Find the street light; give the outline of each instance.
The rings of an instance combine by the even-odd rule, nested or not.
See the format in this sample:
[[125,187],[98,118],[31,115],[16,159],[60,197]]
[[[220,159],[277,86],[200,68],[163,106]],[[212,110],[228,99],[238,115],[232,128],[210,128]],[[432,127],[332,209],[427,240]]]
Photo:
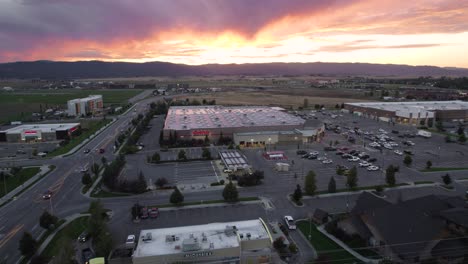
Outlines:
[[269,149],[271,152],[271,137],[268,138]]

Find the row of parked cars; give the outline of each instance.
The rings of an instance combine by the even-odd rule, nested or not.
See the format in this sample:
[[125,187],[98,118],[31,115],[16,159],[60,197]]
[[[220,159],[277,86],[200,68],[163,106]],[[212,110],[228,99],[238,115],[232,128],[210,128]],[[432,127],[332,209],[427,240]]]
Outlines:
[[318,151],[314,151],[308,152],[304,150],[299,150],[295,153],[302,156],[300,157],[304,159],[314,160],[314,159],[319,161],[323,163],[324,164],[330,164],[334,162],[330,159],[324,156],[319,156],[319,152]]
[[140,212],[140,219],[157,218],[159,215],[159,209],[155,207],[151,207],[151,208],[144,206],[145,207],[141,207]]
[[[376,171],[380,169],[379,167],[372,164],[372,162],[376,162],[378,160],[375,158],[369,157],[371,156],[366,153],[355,150],[349,150],[349,149],[345,147],[337,150],[336,155],[340,155],[343,159],[347,159],[350,162],[359,162],[359,167],[365,167],[369,171]],[[345,166],[342,166],[342,169],[346,170]]]

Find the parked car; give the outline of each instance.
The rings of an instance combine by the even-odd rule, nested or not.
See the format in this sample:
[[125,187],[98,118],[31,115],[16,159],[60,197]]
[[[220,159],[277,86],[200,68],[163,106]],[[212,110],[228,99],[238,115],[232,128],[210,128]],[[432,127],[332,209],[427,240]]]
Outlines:
[[360,160],[358,157],[353,156],[349,158],[348,157],[348,161],[352,162],[356,162]]
[[146,207],[142,207],[140,213],[140,218],[143,219],[147,219],[149,216],[148,212],[148,208]]
[[135,243],[135,235],[128,235],[126,240],[125,244],[130,245],[134,245]]
[[82,243],[86,242],[89,238],[89,233],[86,231],[85,231],[79,235],[77,241],[78,239],[78,242]]
[[402,154],[404,153],[399,150],[395,150],[394,153],[398,155],[404,155]]
[[227,168],[224,168],[223,171],[225,173],[232,173],[232,170]]
[[330,159],[326,159],[321,162],[324,164],[330,164],[334,162]]
[[296,228],[296,226],[294,220],[292,216],[284,216],[284,220],[289,230],[295,230]]
[[327,158],[323,156],[321,156],[316,158],[318,159],[316,160],[321,161],[328,159]]
[[307,154],[307,151],[303,150],[297,150],[296,153],[298,155],[302,155]]
[[26,151],[20,149],[15,152],[18,154],[26,154]]
[[314,156],[319,155],[319,152],[317,151],[312,151],[308,154],[311,155],[316,155]]
[[45,152],[40,152],[36,154],[38,155],[36,156],[43,157],[44,157],[48,154]]
[[366,161],[370,162],[375,162],[378,160],[375,158],[371,158]]
[[405,150],[403,151],[405,154],[412,155],[413,155],[413,152],[410,150]]
[[371,165],[373,166],[368,166],[367,169],[369,171],[375,171],[379,170],[379,167],[377,166]]
[[338,150],[334,147],[331,147],[327,146],[329,147],[324,147],[324,151],[335,151]]
[[158,208],[154,207],[149,209],[149,214],[150,218],[157,218],[159,216],[159,212]]
[[371,164],[366,161],[362,161],[364,162],[360,162],[359,165],[361,167],[367,167],[371,165]]
[[315,159],[317,159],[317,156],[315,155],[311,155],[309,154],[307,158],[310,160]]

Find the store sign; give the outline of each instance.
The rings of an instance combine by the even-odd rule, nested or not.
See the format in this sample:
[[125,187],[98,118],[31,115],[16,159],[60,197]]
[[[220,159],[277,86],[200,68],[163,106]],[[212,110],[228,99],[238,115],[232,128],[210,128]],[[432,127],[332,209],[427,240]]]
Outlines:
[[208,136],[210,135],[210,131],[208,130],[196,130],[192,132],[192,136]]
[[78,127],[73,127],[70,129],[69,130],[70,133],[74,132],[77,128]]
[[188,258],[195,257],[203,257],[210,256],[214,253],[212,252],[206,251],[208,252],[197,252],[184,254],[184,257]]
[[38,132],[34,130],[28,130],[23,132],[25,134],[35,134]]

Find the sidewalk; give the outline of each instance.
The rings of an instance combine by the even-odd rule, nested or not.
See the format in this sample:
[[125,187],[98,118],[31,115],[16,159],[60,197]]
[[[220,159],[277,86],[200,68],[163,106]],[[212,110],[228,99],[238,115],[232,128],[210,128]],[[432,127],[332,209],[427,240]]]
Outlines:
[[36,254],[39,255],[44,251],[47,246],[52,240],[58,232],[64,228],[72,221],[80,217],[86,216],[90,216],[90,214],[74,214],[65,218],[65,222],[59,227],[51,234],[48,236],[40,246],[38,249]]
[[[2,205],[6,202],[11,199],[15,199],[16,194],[17,194],[24,190],[29,188],[32,184],[46,174],[51,171],[49,167],[49,165],[42,165],[39,172],[34,176],[29,179],[20,186],[9,192],[4,196],[0,199],[0,205]],[[23,168],[27,168],[29,167],[25,167]]]

